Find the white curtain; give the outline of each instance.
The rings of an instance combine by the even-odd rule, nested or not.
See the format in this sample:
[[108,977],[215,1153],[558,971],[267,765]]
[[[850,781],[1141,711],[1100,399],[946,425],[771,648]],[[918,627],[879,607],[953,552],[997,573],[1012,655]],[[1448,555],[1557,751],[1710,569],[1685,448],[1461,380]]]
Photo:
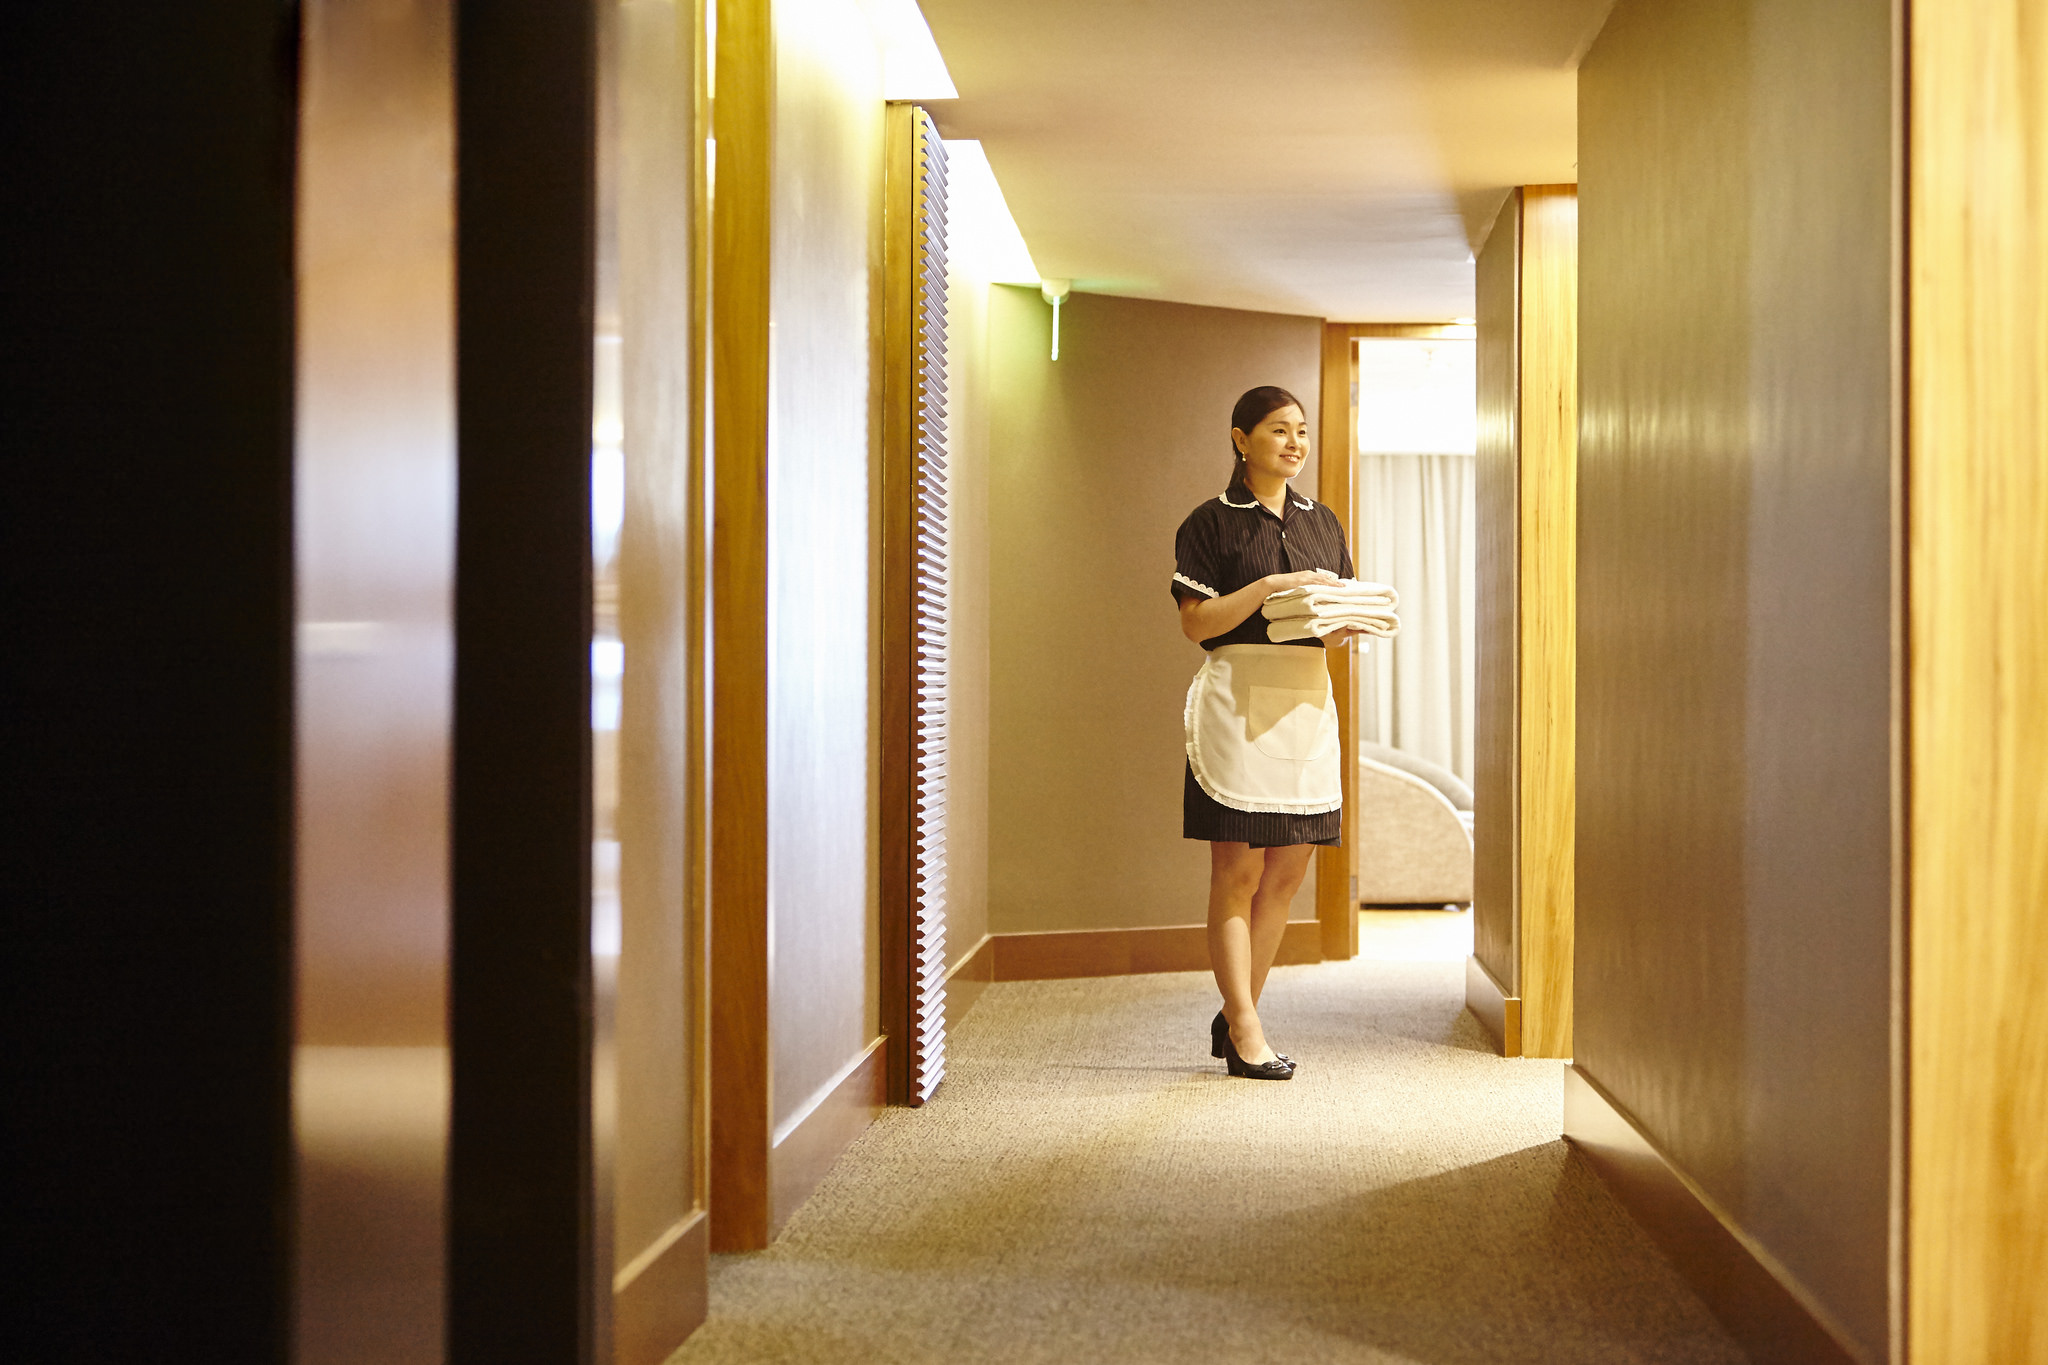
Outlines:
[[1375,643],[1357,673],[1359,737],[1395,747],[1448,768],[1469,784],[1472,780],[1475,694],[1475,459],[1470,455],[1360,455],[1357,463],[1354,559],[1359,577],[1397,588],[1402,629],[1395,641]]

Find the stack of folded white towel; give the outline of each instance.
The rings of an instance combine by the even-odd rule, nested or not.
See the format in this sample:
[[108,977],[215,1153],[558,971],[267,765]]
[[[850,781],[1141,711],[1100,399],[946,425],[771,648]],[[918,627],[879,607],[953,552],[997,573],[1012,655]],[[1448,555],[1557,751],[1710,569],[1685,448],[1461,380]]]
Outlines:
[[1317,583],[1280,592],[1267,598],[1260,609],[1268,620],[1267,635],[1274,643],[1325,637],[1339,630],[1348,628],[1386,639],[1398,634],[1400,623],[1396,610],[1398,595],[1391,586],[1352,579],[1342,579],[1332,583]]

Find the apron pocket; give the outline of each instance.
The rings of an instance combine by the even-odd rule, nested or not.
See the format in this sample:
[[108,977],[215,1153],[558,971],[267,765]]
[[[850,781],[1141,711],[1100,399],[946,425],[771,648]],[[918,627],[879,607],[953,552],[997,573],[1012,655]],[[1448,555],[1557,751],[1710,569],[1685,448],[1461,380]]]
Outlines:
[[1273,758],[1295,761],[1312,761],[1326,756],[1335,742],[1335,727],[1328,703],[1328,689],[1309,690],[1254,686],[1249,687],[1247,726],[1249,736],[1260,752]]

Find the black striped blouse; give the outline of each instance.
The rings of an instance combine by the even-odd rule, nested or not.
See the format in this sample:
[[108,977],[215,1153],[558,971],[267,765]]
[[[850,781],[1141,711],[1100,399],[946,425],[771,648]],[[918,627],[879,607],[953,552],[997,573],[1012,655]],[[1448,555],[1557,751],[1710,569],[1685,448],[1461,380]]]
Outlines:
[[[1333,511],[1288,489],[1279,517],[1258,501],[1238,476],[1234,478],[1220,497],[1203,502],[1182,522],[1176,537],[1176,566],[1171,585],[1176,603],[1198,597],[1214,598],[1230,594],[1266,575],[1322,568],[1349,579],[1355,573],[1342,528]],[[1233,630],[1201,642],[1206,651],[1226,644],[1269,643],[1264,616],[1256,611]],[[1319,648],[1321,640],[1306,639],[1289,643]]]

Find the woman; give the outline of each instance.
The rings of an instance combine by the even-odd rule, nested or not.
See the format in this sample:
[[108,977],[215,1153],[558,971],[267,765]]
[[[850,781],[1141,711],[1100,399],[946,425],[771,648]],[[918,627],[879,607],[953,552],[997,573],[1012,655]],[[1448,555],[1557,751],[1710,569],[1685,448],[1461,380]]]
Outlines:
[[[1322,639],[1270,643],[1260,606],[1274,592],[1351,577],[1354,569],[1335,514],[1288,487],[1309,454],[1308,430],[1303,405],[1284,389],[1264,385],[1242,395],[1232,413],[1233,472],[1225,493],[1198,506],[1178,528],[1173,589],[1185,635],[1209,652],[1189,691],[1186,713],[1188,762],[1184,788],[1184,837],[1210,842],[1212,875],[1208,912],[1208,947],[1224,1006],[1212,1024],[1212,1054],[1226,1059],[1232,1077],[1291,1079],[1295,1064],[1270,1048],[1255,1008],[1285,929],[1290,903],[1306,872],[1311,846],[1338,844],[1341,817],[1336,715]],[[1353,631],[1328,636],[1328,647],[1341,647]]]

